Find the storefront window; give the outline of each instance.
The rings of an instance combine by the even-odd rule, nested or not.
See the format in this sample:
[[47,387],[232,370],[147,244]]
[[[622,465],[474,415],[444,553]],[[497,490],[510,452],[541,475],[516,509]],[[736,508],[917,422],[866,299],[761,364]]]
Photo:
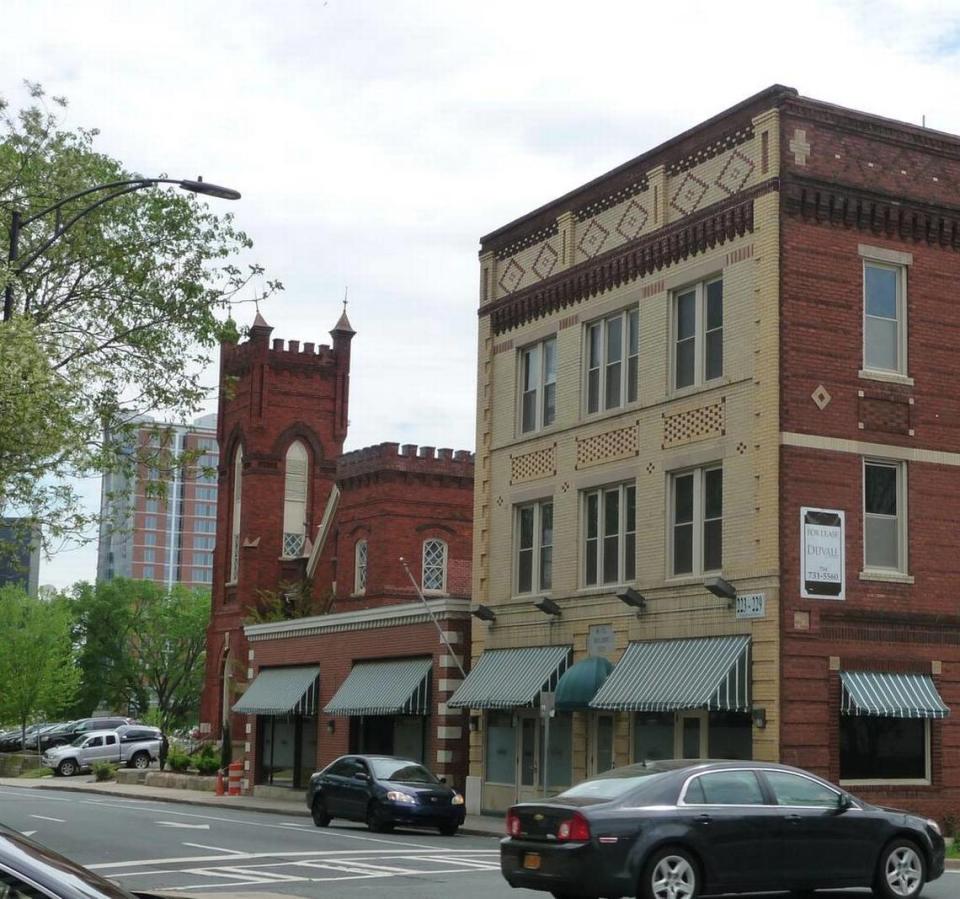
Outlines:
[[546,774],[547,788],[552,790],[557,788],[570,786],[572,778],[572,713],[557,713],[549,722],[548,768]]
[[717,711],[709,713],[708,738],[708,756],[713,759],[752,759],[752,723],[749,713]]
[[486,761],[486,782],[504,784],[515,784],[515,735],[511,712],[490,712],[487,714],[485,755]]
[[845,715],[840,718],[840,780],[929,780],[927,761],[928,753],[929,726],[927,720]]
[[634,763],[674,758],[674,714],[670,712],[640,713],[635,715],[633,741],[633,759]]
[[427,719],[421,716],[398,716],[394,722],[393,755],[420,762],[424,762],[424,723]]

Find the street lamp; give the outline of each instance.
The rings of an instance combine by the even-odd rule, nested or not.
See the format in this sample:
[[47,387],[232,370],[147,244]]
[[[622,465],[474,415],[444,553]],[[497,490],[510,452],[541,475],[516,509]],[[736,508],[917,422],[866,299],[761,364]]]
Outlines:
[[[231,188],[202,181],[202,176],[195,180],[160,178],[144,178],[106,183],[73,194],[26,218],[22,218],[19,210],[13,210],[9,232],[9,247],[8,258],[13,274],[21,274],[25,268],[38,258],[57,240],[78,221],[95,209],[120,196],[160,184],[174,184],[186,191],[228,200],[240,199],[241,193]],[[52,213],[56,213],[56,222],[53,235],[21,260],[18,251],[18,242],[21,229]],[[83,197],[103,191],[108,191],[107,196],[102,196],[64,222],[61,219],[61,210],[66,204]],[[4,301],[3,320],[7,321],[13,316],[13,283],[11,279],[6,285]],[[20,262],[19,266],[14,269],[14,263]]]

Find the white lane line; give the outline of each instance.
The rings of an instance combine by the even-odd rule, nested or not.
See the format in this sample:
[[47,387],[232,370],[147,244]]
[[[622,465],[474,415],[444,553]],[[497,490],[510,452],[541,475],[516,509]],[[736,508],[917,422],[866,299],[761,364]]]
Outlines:
[[36,798],[48,801],[68,802],[73,801],[72,798],[57,797],[51,796],[39,795],[45,791],[41,788],[22,788],[18,789],[10,789],[6,790],[0,789],[0,795],[8,795],[17,797],[23,799],[29,796],[32,800]]
[[[379,850],[317,850],[274,852],[237,852],[234,860],[275,859],[294,859],[350,856],[355,857],[360,856],[402,858],[412,856],[408,849],[399,849],[391,851]],[[178,857],[154,858],[130,861],[84,864],[89,868],[100,871],[110,869],[133,868],[144,865],[167,865],[217,861],[221,857],[213,856]],[[430,855],[455,854],[459,856],[466,855],[499,855],[499,850],[478,849],[468,850],[438,850],[434,847],[430,847]],[[414,857],[420,854],[413,853]]]
[[312,826],[312,825],[305,823],[283,822],[278,826],[285,827],[304,828],[308,828]]
[[32,830],[28,831],[21,831],[22,835],[28,837],[29,837],[37,833],[37,831],[35,830]]
[[61,819],[53,817],[31,814],[30,817],[42,820],[50,821],[60,823],[66,823],[65,819]]
[[243,855],[243,851],[208,845],[189,842],[183,842],[182,845],[196,848],[205,849],[226,853],[232,855]]
[[196,829],[210,830],[210,824],[193,824],[180,822],[162,821],[156,821],[155,824],[162,826],[177,828]]

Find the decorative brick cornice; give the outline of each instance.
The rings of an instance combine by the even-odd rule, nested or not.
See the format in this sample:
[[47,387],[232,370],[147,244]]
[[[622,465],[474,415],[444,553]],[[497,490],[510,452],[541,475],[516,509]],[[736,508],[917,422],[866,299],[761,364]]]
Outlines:
[[960,617],[943,615],[888,613],[869,611],[844,611],[826,611],[821,614],[820,638],[824,638],[881,644],[894,643],[907,643],[945,645],[960,645]]
[[630,242],[607,254],[581,263],[548,279],[486,305],[479,310],[480,317],[490,315],[493,332],[498,334],[612,288],[631,281],[752,231],[754,226],[753,202],[756,197],[779,188],[777,180],[771,179],[727,201],[713,205],[703,212]]
[[786,214],[821,224],[838,225],[907,240],[960,249],[960,208],[931,204],[853,187],[792,176],[782,178],[781,192],[783,209]]
[[700,164],[742,144],[753,138],[754,130],[752,122],[747,123],[727,130],[715,138],[692,151],[666,164],[666,174],[671,175],[680,174],[693,168]]
[[910,124],[841,107],[804,97],[787,97],[783,103],[783,111],[815,123],[889,143],[953,159],[960,159],[960,137]]
[[497,248],[495,255],[498,260],[503,260],[558,233],[559,227],[557,222],[553,222],[523,235],[515,240]]

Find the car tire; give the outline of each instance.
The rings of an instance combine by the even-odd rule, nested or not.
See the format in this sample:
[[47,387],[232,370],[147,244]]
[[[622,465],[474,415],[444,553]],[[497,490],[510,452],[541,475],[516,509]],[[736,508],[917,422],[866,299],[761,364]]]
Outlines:
[[453,823],[455,824],[441,824],[438,828],[441,835],[449,837],[455,836],[459,828],[459,824]]
[[922,850],[912,841],[901,838],[892,841],[886,845],[880,855],[874,885],[874,894],[883,899],[916,899],[920,894],[926,882],[926,863]]
[[327,827],[332,819],[327,813],[325,803],[321,796],[315,797],[311,807],[311,816],[316,827]]
[[638,899],[696,899],[702,895],[702,888],[699,863],[691,853],[681,847],[664,847],[653,854],[644,867],[638,891]]
[[79,769],[77,763],[72,759],[64,759],[59,764],[56,770],[62,776],[67,777],[75,775]]
[[393,825],[386,821],[382,811],[375,803],[371,802],[367,807],[366,823],[369,830],[374,833],[383,833],[392,831]]
[[144,770],[150,767],[150,757],[148,752],[141,751],[134,754],[131,759],[129,765],[131,767],[140,770]]

